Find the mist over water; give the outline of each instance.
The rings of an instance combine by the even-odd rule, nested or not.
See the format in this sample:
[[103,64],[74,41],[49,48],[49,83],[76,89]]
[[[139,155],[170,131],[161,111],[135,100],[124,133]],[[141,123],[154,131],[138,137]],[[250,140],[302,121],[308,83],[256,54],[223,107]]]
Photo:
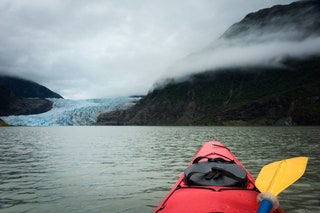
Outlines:
[[320,186],[319,181],[319,151],[320,131],[319,127],[128,127],[115,126],[97,127],[5,127],[0,129],[0,211],[5,213],[14,212],[127,212],[135,213],[150,212],[156,207],[182,173],[199,148],[204,142],[215,139],[221,141],[227,146],[255,177],[263,165],[275,161],[297,156],[309,156],[309,161],[307,169],[303,177],[296,183],[280,195],[280,203],[285,211],[299,213],[320,211],[319,194]]

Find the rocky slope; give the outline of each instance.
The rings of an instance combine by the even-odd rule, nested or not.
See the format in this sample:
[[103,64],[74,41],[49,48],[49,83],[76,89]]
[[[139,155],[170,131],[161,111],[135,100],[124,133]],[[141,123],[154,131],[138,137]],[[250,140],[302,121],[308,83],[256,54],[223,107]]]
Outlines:
[[62,98],[61,96],[51,91],[45,87],[33,82],[18,78],[11,77],[5,76],[0,76],[0,116],[17,115],[22,115],[37,114],[45,112],[52,108],[52,102],[44,98],[58,98]]
[[[312,51],[302,46],[309,41],[320,41],[320,1],[299,1],[288,5],[276,6],[253,13],[248,14],[243,20],[233,25],[215,42],[209,47],[200,52],[191,55],[185,59],[191,62],[181,68],[191,67],[196,63],[203,63],[203,58],[210,56],[220,57],[219,50],[229,48],[229,52],[222,52],[231,54],[240,49],[235,58],[224,55],[231,63],[238,58],[245,58],[255,62],[248,65],[237,63],[233,63],[229,66],[221,66],[213,69],[203,66],[204,72],[186,77],[182,80],[168,80],[166,84],[153,90],[133,107],[127,110],[117,111],[99,115],[97,123],[103,125],[320,125],[320,63],[319,42],[312,43],[311,47]],[[261,54],[267,46],[275,47],[267,54]],[[254,54],[267,57],[260,64]],[[284,50],[284,46],[292,51]]]

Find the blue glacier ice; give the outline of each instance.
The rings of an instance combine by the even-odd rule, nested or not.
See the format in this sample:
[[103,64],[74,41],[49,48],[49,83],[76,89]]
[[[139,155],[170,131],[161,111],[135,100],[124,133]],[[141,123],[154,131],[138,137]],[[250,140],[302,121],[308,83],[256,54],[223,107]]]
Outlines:
[[53,103],[53,107],[50,111],[40,114],[29,115],[11,116],[4,116],[0,118],[6,122],[6,123],[17,126],[57,126],[90,125],[96,122],[97,117],[100,113],[112,111],[118,109],[125,109],[133,105],[139,98],[125,97],[120,97],[118,98],[92,99],[79,100],[63,99],[50,99]]

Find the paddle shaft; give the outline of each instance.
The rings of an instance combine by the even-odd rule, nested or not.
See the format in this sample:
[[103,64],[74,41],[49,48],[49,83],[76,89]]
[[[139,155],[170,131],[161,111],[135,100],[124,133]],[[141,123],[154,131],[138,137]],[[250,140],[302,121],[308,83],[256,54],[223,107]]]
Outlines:
[[271,210],[273,206],[272,202],[270,200],[266,199],[262,200],[262,201],[258,210],[257,213],[269,213]]
[[258,209],[257,213],[270,213],[271,209],[276,209],[280,207],[279,201],[276,196],[271,193],[267,192],[263,193],[260,193],[257,198],[260,203],[259,209]]

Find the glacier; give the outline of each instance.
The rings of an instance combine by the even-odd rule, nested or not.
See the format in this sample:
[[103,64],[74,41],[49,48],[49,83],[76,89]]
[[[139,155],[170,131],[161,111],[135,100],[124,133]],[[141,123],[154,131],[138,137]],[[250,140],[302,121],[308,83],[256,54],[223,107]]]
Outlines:
[[120,109],[125,109],[135,104],[139,98],[133,97],[118,97],[116,98],[92,99],[77,100],[67,99],[61,99],[49,98],[48,100],[53,101],[53,108],[49,111],[39,114],[28,115],[10,116],[2,116],[1,119],[7,123],[14,126],[72,126],[91,125],[95,123],[99,114],[102,113]]

